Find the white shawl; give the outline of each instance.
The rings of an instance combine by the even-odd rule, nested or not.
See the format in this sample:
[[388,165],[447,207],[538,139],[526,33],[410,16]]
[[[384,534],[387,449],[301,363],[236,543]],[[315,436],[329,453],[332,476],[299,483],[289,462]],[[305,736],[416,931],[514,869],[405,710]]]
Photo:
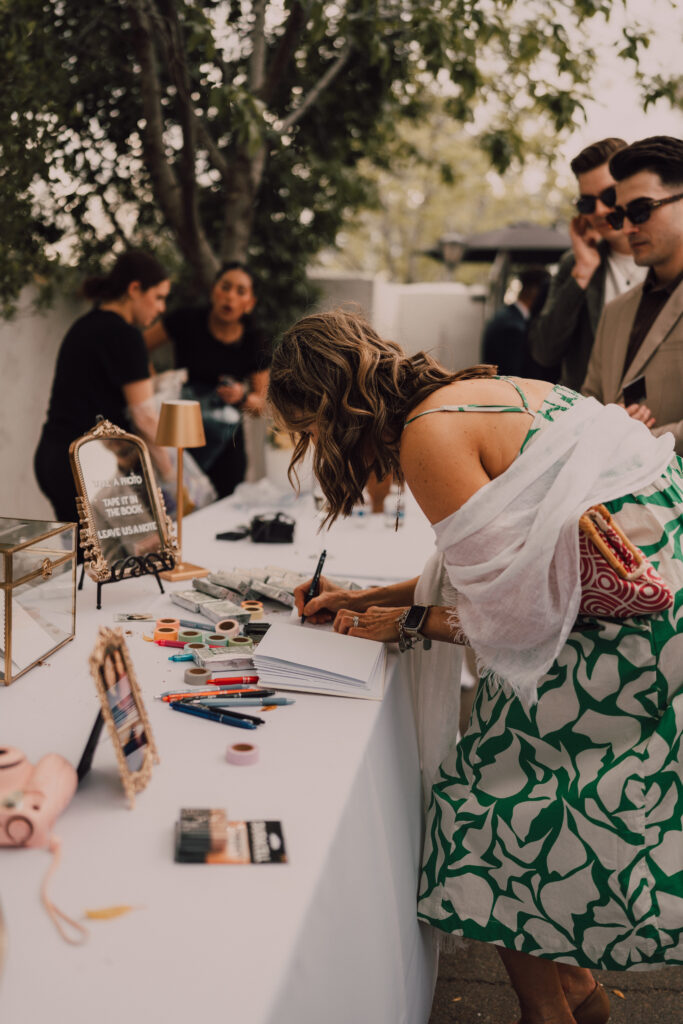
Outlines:
[[673,436],[667,433],[657,438],[615,405],[604,406],[591,397],[581,400],[540,431],[506,471],[472,495],[460,509],[434,526],[437,548],[443,555],[450,582],[457,592],[457,610],[462,626],[475,651],[480,672],[491,672],[510,685],[525,704],[535,704],[537,683],[549,669],[564,644],[576,618],[580,600],[577,520],[588,507],[646,487],[662,473],[673,455]]

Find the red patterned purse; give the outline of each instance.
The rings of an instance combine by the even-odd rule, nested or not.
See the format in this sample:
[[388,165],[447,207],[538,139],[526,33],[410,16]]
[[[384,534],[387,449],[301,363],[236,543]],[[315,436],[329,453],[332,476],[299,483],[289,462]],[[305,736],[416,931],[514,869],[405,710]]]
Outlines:
[[579,520],[579,540],[580,574],[582,592],[579,614],[619,619],[655,614],[673,606],[674,594],[640,549],[631,543],[602,504],[590,508]]

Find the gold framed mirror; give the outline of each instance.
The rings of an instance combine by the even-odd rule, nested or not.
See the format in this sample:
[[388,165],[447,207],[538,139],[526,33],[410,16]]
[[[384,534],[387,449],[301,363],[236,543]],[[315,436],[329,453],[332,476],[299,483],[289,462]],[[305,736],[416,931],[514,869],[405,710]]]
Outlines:
[[77,492],[76,502],[80,523],[80,542],[84,552],[85,570],[91,578],[100,583],[174,566],[177,550],[174,529],[166,510],[163,495],[155,480],[151,459],[146,443],[139,437],[125,431],[107,420],[101,420],[95,427],[70,444],[69,454]]

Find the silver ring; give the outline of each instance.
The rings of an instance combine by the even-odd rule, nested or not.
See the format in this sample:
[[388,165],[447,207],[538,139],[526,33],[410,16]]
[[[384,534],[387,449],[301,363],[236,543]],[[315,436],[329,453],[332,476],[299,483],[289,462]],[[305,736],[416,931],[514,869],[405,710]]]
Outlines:
[[352,620],[352,627],[354,628],[358,628],[359,626],[359,616],[354,616]]

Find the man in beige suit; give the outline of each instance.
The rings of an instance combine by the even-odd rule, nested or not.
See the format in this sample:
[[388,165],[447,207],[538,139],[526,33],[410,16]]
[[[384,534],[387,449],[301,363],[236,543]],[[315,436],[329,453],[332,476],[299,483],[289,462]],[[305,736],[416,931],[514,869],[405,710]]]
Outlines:
[[[649,268],[645,281],[606,305],[602,313],[582,392],[603,402],[625,404],[628,414],[645,423],[656,436],[668,431],[674,434],[677,454],[683,454],[683,201],[683,141],[672,137],[658,136],[637,142],[616,153],[608,164],[616,183],[616,207],[606,216],[611,226],[627,235],[636,265]],[[634,400],[625,403],[624,392],[633,382]]]

